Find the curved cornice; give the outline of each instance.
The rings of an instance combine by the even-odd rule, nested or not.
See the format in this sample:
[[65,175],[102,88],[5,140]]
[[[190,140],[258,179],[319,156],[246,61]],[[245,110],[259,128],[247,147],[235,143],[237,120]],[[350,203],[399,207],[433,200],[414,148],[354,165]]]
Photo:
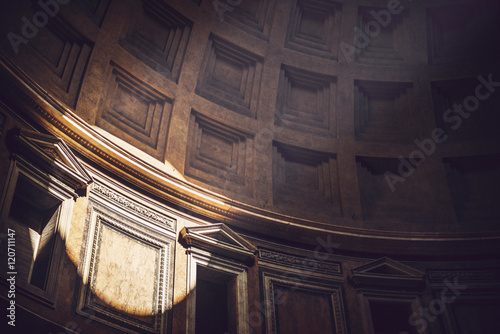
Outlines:
[[251,233],[263,234],[276,238],[312,246],[318,245],[318,240],[334,240],[340,250],[348,251],[408,255],[461,255],[490,254],[499,252],[500,232],[475,233],[425,232],[401,232],[364,229],[338,225],[321,223],[280,214],[235,201],[181,179],[166,170],[162,170],[119,146],[98,132],[55,97],[48,93],[8,59],[0,53],[0,73],[3,99],[7,101],[26,117],[30,118],[48,132],[63,139],[71,148],[90,161],[148,193],[208,218],[220,221],[226,224]]

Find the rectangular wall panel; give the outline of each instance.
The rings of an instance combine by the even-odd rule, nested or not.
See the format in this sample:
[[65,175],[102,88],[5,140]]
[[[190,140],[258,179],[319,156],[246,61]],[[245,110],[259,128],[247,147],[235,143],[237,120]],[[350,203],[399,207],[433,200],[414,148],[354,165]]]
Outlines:
[[173,220],[157,210],[153,203],[145,202],[131,194],[127,194],[124,188],[115,184],[96,182],[91,191],[87,220],[85,240],[81,256],[80,271],[82,279],[77,312],[87,316],[91,316],[96,320],[129,333],[164,333],[168,327],[169,313],[172,307],[173,261],[172,255],[176,238],[172,231],[174,224]]

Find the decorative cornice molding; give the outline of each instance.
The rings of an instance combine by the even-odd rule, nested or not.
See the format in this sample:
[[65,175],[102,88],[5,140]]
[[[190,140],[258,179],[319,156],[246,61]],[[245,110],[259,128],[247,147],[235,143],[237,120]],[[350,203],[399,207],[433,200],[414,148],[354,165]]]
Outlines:
[[485,270],[432,270],[428,271],[428,275],[431,282],[442,282],[447,279],[448,280],[453,280],[457,279],[461,282],[470,281],[500,281],[500,269],[489,269]]
[[254,255],[257,251],[256,247],[223,224],[213,224],[213,225],[194,227],[184,227],[180,232],[181,239],[190,247],[195,247],[206,251],[242,261],[249,264],[252,264],[254,260]]
[[351,227],[340,218],[329,224],[288,216],[243,203],[237,202],[187,182],[151,165],[115,144],[94,129],[65,105],[47,92],[0,52],[1,96],[7,101],[14,104],[21,114],[56,136],[63,138],[70,147],[86,159],[150,194],[209,219],[223,221],[227,224],[252,232],[268,235],[285,240],[295,240],[298,234],[305,244],[314,245],[319,236],[334,235],[345,251],[362,251],[378,253],[403,254],[418,253],[423,256],[448,255],[469,254],[496,254],[500,252],[498,245],[500,238],[500,231],[489,232],[486,238],[483,233],[444,233],[425,232],[417,233],[400,231],[394,232],[356,228]]
[[92,178],[77,159],[71,150],[62,139],[49,135],[16,127],[11,129],[7,133],[6,140],[7,146],[13,155],[24,160],[42,170],[54,176],[54,182],[70,187],[74,196],[85,195],[88,185],[93,182]]
[[295,269],[299,269],[328,274],[341,274],[341,268],[340,264],[336,263],[331,263],[319,261],[315,259],[295,256],[290,255],[268,250],[263,249],[259,249],[259,260],[289,267],[293,267]]
[[373,261],[359,267],[352,269],[349,274],[350,281],[356,288],[368,288],[381,287],[393,290],[420,290],[424,287],[426,274],[409,266],[393,260],[389,258],[385,257],[380,259]]
[[91,191],[99,194],[103,196],[107,199],[111,201],[120,206],[130,210],[143,217],[169,227],[173,229],[173,224],[172,220],[165,216],[159,214],[149,209],[142,205],[136,203],[122,195],[98,183],[95,183]]

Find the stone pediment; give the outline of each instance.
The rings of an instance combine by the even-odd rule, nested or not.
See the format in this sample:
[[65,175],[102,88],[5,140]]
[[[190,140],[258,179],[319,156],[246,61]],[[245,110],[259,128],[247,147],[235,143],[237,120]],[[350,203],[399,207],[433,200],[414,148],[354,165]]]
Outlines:
[[228,227],[223,223],[205,226],[193,227],[184,227],[180,233],[181,237],[188,246],[199,248],[213,253],[225,256],[230,258],[247,262],[253,262],[257,248]]
[[9,131],[7,138],[7,142],[12,153],[48,173],[55,176],[67,185],[71,187],[75,194],[85,190],[88,184],[92,183],[92,178],[86,171],[69,148],[62,139],[49,135],[23,129],[16,128]]
[[350,275],[351,282],[357,287],[380,287],[396,289],[418,289],[422,287],[424,283],[425,273],[406,265],[386,257],[384,257],[351,270]]

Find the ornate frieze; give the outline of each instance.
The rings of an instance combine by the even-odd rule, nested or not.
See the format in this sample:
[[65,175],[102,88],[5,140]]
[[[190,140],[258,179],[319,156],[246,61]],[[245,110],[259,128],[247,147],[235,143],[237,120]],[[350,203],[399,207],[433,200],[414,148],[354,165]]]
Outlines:
[[103,196],[107,199],[122,207],[126,208],[130,210],[143,217],[158,223],[166,225],[171,228],[173,228],[173,221],[167,217],[159,214],[146,207],[132,201],[120,194],[106,187],[101,184],[95,183],[92,191],[97,193]]
[[336,274],[341,274],[341,269],[340,264],[336,263],[330,263],[319,261],[314,258],[307,258],[294,256],[262,249],[259,249],[259,259],[264,261],[269,262],[280,265],[291,267],[298,269],[308,270],[318,272],[329,274],[331,273]]
[[453,280],[457,279],[461,282],[466,281],[492,281],[500,279],[500,269],[493,269],[489,270],[447,270],[449,271],[441,270],[429,271],[428,273],[430,281],[438,281],[440,282],[446,279],[449,280]]

